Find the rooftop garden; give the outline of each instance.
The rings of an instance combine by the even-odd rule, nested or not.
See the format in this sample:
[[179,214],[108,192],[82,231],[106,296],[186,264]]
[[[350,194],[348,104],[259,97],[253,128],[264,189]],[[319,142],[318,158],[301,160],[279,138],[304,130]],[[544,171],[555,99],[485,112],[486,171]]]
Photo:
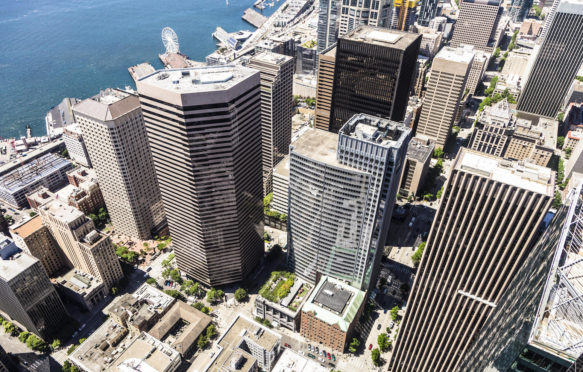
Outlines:
[[311,288],[310,284],[304,283],[300,289],[299,289],[297,294],[293,300],[288,307],[290,309],[294,311],[297,311],[302,302],[304,297],[307,295]]
[[295,274],[290,273],[285,271],[273,271],[269,279],[262,287],[259,292],[260,295],[266,299],[272,302],[278,302],[289,294],[290,290],[294,283],[295,279]]

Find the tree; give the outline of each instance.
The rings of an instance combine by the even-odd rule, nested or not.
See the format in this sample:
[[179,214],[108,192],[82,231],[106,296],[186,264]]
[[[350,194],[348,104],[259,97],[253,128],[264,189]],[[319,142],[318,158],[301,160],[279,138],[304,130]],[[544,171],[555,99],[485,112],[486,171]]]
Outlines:
[[24,331],[19,334],[18,338],[20,342],[25,343],[30,334],[30,332]]
[[175,282],[180,283],[178,284],[182,283],[182,278],[178,269],[174,269],[170,271],[170,278]]
[[32,218],[36,216],[37,214],[37,212],[33,211],[32,210],[29,214],[30,217]]
[[353,338],[349,345],[349,352],[354,353],[352,354],[356,353],[357,350],[360,345],[360,341],[356,338]]
[[272,239],[269,233],[268,232],[264,232],[264,240],[269,242]]
[[558,191],[556,191],[554,197],[552,205],[552,207],[556,209],[560,207],[562,204],[562,197],[560,192]]
[[61,156],[65,158],[69,159],[69,153],[67,149],[65,149],[61,152]]
[[439,199],[441,199],[444,189],[444,186],[442,186],[438,191],[436,194],[436,198]]
[[51,344],[51,348],[54,350],[59,349],[61,345],[61,341],[58,339],[54,339],[52,343]]
[[372,360],[374,365],[376,366],[380,366],[381,362],[380,354],[380,350],[377,348],[376,348],[372,350],[371,355]]
[[114,296],[116,296],[118,292],[118,288],[116,287],[112,287],[111,290],[111,294]]
[[421,260],[424,250],[426,243],[424,242],[422,242],[417,248],[416,250],[411,257],[412,260],[415,267],[417,267],[419,264]]
[[205,336],[200,336],[197,342],[197,345],[199,349],[203,349],[208,345],[209,341],[207,337]]
[[27,347],[28,347],[33,350],[38,351],[44,352],[48,349],[48,345],[45,341],[33,334],[30,334],[27,339],[26,342]]
[[63,369],[63,372],[80,372],[79,368],[67,360],[63,363],[62,371]]
[[4,321],[3,321],[2,325],[6,334],[8,334],[12,336],[15,336],[17,333],[17,327],[12,323],[6,320]]
[[492,56],[495,58],[498,58],[500,54],[500,47],[497,47],[494,52]]
[[377,338],[377,342],[379,347],[383,352],[388,350],[389,346],[389,339],[386,333],[380,333]]
[[444,154],[444,152],[442,148],[440,147],[436,147],[433,152],[433,157],[439,159],[443,158]]
[[218,334],[218,333],[214,324],[211,324],[207,327],[206,332],[206,336],[208,339],[212,339],[216,337]]
[[177,290],[171,289],[163,291],[165,292],[165,293],[179,300],[184,301],[185,299],[181,292]]
[[156,282],[155,278],[150,277],[150,279],[149,277],[146,281],[146,283],[152,285],[156,284]]
[[235,292],[234,297],[235,295],[235,299],[239,302],[245,301],[247,299],[248,295],[245,289],[241,288],[238,288]]
[[224,293],[223,291],[219,289],[220,290],[217,290],[216,294],[220,302],[224,297]]
[[391,310],[390,312],[391,318],[393,321],[397,321],[399,317],[398,311],[399,313],[399,308],[398,306],[394,306]]
[[14,220],[12,216],[8,215],[4,215],[4,218],[6,222],[10,225],[12,225],[14,222]]
[[273,194],[272,192],[268,194],[264,197],[264,208],[269,208],[270,205],[273,199]]
[[557,138],[556,145],[558,149],[559,147],[559,149],[563,147],[565,139],[563,136],[558,136]]

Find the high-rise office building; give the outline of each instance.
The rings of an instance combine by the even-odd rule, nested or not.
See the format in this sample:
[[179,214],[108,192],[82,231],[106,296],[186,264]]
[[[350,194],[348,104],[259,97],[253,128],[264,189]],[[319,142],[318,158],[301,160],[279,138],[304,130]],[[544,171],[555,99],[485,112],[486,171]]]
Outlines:
[[331,108],[330,132],[338,132],[345,122],[355,114],[364,113],[388,118],[395,121],[403,121],[405,114],[411,85],[413,81],[418,52],[421,40],[421,35],[388,29],[365,26],[361,26],[338,40],[336,51],[335,69]]
[[262,145],[263,180],[265,196],[272,191],[272,177],[273,169],[288,153],[291,140],[293,108],[292,106],[293,96],[293,57],[270,52],[263,52],[250,59],[249,67],[260,71],[261,87]]
[[554,191],[554,172],[547,168],[527,163],[513,162],[462,148],[453,164],[451,174],[447,181],[439,208],[432,224],[424,254],[409,298],[406,312],[400,327],[389,369],[395,372],[455,371],[477,334],[499,302],[502,295],[532,249],[541,223],[551,203]]
[[465,48],[458,48],[444,47],[434,58],[429,79],[426,85],[426,91],[416,134],[417,137],[430,140],[438,146],[443,148],[447,143],[460,101],[462,97],[474,56],[473,52]]
[[420,26],[428,27],[432,19],[436,17],[438,8],[439,0],[422,0],[421,5],[417,22]]
[[263,232],[263,201],[261,146],[261,115],[260,72],[248,68],[232,66],[212,66],[212,67],[175,70],[160,70],[136,81],[143,109],[146,126],[179,269],[189,276],[207,285],[214,286],[240,281],[254,269],[264,251]]
[[93,166],[96,171],[103,196],[116,233],[146,240],[165,227],[165,217],[144,126],[143,118],[138,97],[119,90],[109,89],[76,105],[73,110],[77,121],[82,130],[84,138]]
[[564,205],[560,207],[541,237],[526,259],[519,265],[519,269],[472,345],[465,354],[459,369],[461,371],[565,371],[583,352],[583,318],[580,310],[583,305],[581,294],[583,279],[577,274],[583,270],[583,262],[580,258],[580,252],[583,247],[580,239],[583,226],[583,216],[581,184],[572,190],[567,197]]
[[500,0],[462,0],[459,15],[454,27],[453,35],[450,44],[453,47],[457,47],[461,44],[472,45],[478,50],[492,53],[495,47],[496,40],[496,32],[503,9],[500,5]]
[[61,328],[67,320],[67,313],[53,285],[50,281],[40,262],[35,258],[24,253],[20,253],[20,249],[13,250],[6,246],[15,244],[5,237],[0,237],[0,249],[3,253],[0,257],[0,312],[25,329],[47,340]]
[[555,117],[561,108],[572,82],[583,62],[583,0],[563,0],[558,6],[553,20],[541,45],[523,90],[518,101],[517,110],[547,117]]
[[376,27],[389,27],[391,22],[390,13],[392,0],[356,1],[351,1],[343,0],[341,8],[339,32],[339,36],[343,36],[361,25],[366,25]]
[[416,17],[417,0],[394,0],[393,4],[393,8],[391,10],[391,28],[404,31],[409,31],[410,26],[414,25]]
[[512,21],[518,23],[523,22],[531,7],[532,7],[533,1],[531,0],[513,0],[509,10],[509,16],[511,17]]
[[316,96],[315,119],[315,127],[324,130],[329,130],[330,122],[330,117],[332,101],[332,95],[334,80],[335,63],[336,53],[336,45],[322,51],[319,56],[318,61]]
[[[544,23],[540,32],[539,40],[544,40],[549,28],[553,21],[557,9],[559,4],[560,4],[561,0],[554,0],[551,6],[551,10],[550,11],[547,15],[544,20]],[[541,8],[543,7],[541,4]]]
[[50,230],[65,256],[69,267],[79,269],[99,279],[109,289],[123,278],[123,273],[110,237],[96,230],[93,221],[77,209],[68,205],[63,201],[51,197],[47,199],[46,203],[38,208],[39,213],[43,222]]
[[83,137],[80,127],[75,123],[74,123],[63,128],[63,139],[65,143],[69,156],[73,161],[86,167],[91,168],[91,163]]
[[364,114],[353,117],[344,125],[338,135],[317,129],[308,131],[290,146],[288,240],[288,262],[290,269],[303,279],[315,284],[320,275],[329,275],[348,282],[354,287],[365,290],[374,286],[386,238],[409,140],[411,135],[411,129],[402,124]]
[[341,0],[321,0],[319,10],[318,16],[317,39],[317,49],[319,53],[336,43],[338,37],[339,19],[341,15]]

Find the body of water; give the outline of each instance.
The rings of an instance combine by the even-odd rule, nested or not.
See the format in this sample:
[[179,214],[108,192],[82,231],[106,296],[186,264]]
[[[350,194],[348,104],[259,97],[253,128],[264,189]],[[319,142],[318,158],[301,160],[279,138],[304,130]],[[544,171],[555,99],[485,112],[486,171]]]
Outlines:
[[[65,97],[87,98],[108,87],[123,87],[134,84],[127,70],[130,66],[143,62],[149,62],[157,68],[163,68],[157,56],[165,50],[160,37],[163,26],[172,27],[178,35],[181,52],[198,61],[204,61],[204,57],[216,50],[216,42],[211,35],[218,25],[230,32],[255,29],[241,19],[245,9],[253,5],[254,0],[229,0],[229,6],[222,0],[3,0],[0,15],[0,33],[3,37],[0,45],[0,137],[7,138],[24,135],[26,125],[31,124],[33,135],[45,135],[44,115]],[[265,9],[262,14],[269,16],[283,0],[274,7]]]

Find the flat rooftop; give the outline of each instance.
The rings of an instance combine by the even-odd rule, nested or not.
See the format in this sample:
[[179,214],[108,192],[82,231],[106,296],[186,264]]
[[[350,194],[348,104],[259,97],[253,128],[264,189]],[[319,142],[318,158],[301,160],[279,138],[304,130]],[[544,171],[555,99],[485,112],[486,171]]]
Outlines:
[[279,358],[274,368],[272,368],[271,372],[328,372],[330,369],[322,366],[321,364],[313,360],[298,354],[291,349],[285,347],[283,352]]
[[320,288],[313,300],[314,303],[317,303],[321,306],[329,309],[339,314],[341,314],[348,303],[353,293],[347,290],[342,287],[326,280]]
[[439,50],[435,57],[440,59],[449,61],[454,62],[469,64],[471,63],[474,56],[473,52],[467,48],[462,47],[454,48],[446,46]]
[[0,277],[5,281],[9,281],[13,279],[30,267],[39,262],[35,257],[22,253],[16,253],[6,260],[0,258]]
[[273,64],[278,65],[282,64],[292,59],[292,57],[277,53],[276,53],[269,51],[265,51],[258,54],[257,54],[251,58],[251,61],[259,61]]
[[293,152],[307,157],[314,160],[339,168],[348,169],[356,172],[356,170],[346,165],[340,163],[337,159],[338,134],[318,129],[309,129],[292,144]]
[[426,144],[422,141],[415,138],[413,138],[409,143],[407,150],[407,157],[415,160],[421,163],[425,163],[432,156],[435,145],[433,144]]
[[195,68],[175,69],[167,69],[159,70],[143,77],[138,80],[139,82],[174,92],[187,93],[192,93],[225,90],[230,88],[245,80],[258,72],[253,69],[240,66],[226,65],[220,66],[212,66]]
[[11,229],[14,233],[18,234],[21,238],[25,239],[26,238],[43,227],[42,220],[39,214],[34,217],[15,226],[13,225]]
[[553,197],[555,179],[554,172],[549,168],[522,161],[511,161],[464,148],[462,148],[455,163],[455,169],[476,174],[481,176],[486,177],[498,182],[518,187],[534,192]]
[[289,173],[290,169],[289,162],[290,164],[289,155],[286,155],[276,166],[274,169],[274,174],[277,174],[281,176],[289,179]]
[[174,298],[146,283],[145,283],[137,289],[132,295],[136,299],[145,301],[157,311],[159,312],[163,311],[174,303],[175,299]]
[[339,134],[364,141],[376,144],[385,147],[400,147],[407,138],[410,133],[410,128],[401,123],[366,114],[356,114],[349,119],[342,127]]
[[60,200],[55,199],[40,207],[41,209],[45,210],[50,214],[56,218],[67,223],[71,223],[84,216],[83,212],[67,204]]
[[111,121],[137,109],[140,108],[139,98],[136,96],[127,92],[117,89],[108,88],[102,91],[98,94],[88,99],[84,100],[73,107],[73,111],[77,114],[81,114],[102,122]]
[[168,345],[155,339],[154,337],[142,332],[139,336],[135,338],[127,348],[119,356],[113,363],[111,370],[117,372],[127,372],[131,371],[140,372],[167,371],[173,371],[181,362],[181,357],[179,353]]
[[340,37],[343,39],[361,41],[370,44],[380,45],[397,49],[404,50],[419,38],[421,38],[420,34],[411,33],[385,28],[369,26],[361,26],[353,30],[343,37]]
[[[330,325],[337,325],[342,331],[346,332],[351,324],[354,320],[365,299],[365,292],[357,289],[339,280],[327,276],[323,276],[302,308],[302,312],[313,312],[317,318]],[[348,292],[350,296],[349,300],[344,305],[341,312],[335,311],[328,306],[341,306],[335,304],[344,302],[346,295],[344,292]],[[323,290],[331,291],[332,295],[325,293],[326,296],[318,298]],[[329,300],[326,297],[333,297],[340,296],[340,300],[333,299]],[[319,302],[318,299],[324,303]]]
[[29,163],[23,165],[0,177],[0,186],[8,191],[8,192],[13,193],[25,188],[41,179],[45,178],[64,169],[72,168],[73,166],[71,162],[53,153],[48,153]]
[[536,134],[540,133],[540,144],[553,150],[555,149],[558,130],[558,121],[554,119],[541,117],[527,113],[519,112],[517,121],[516,122],[517,129],[514,134]]
[[89,274],[77,269],[72,269],[57,278],[56,277],[55,281],[62,286],[82,296],[84,296],[92,292],[103,285],[101,281],[94,277]]

